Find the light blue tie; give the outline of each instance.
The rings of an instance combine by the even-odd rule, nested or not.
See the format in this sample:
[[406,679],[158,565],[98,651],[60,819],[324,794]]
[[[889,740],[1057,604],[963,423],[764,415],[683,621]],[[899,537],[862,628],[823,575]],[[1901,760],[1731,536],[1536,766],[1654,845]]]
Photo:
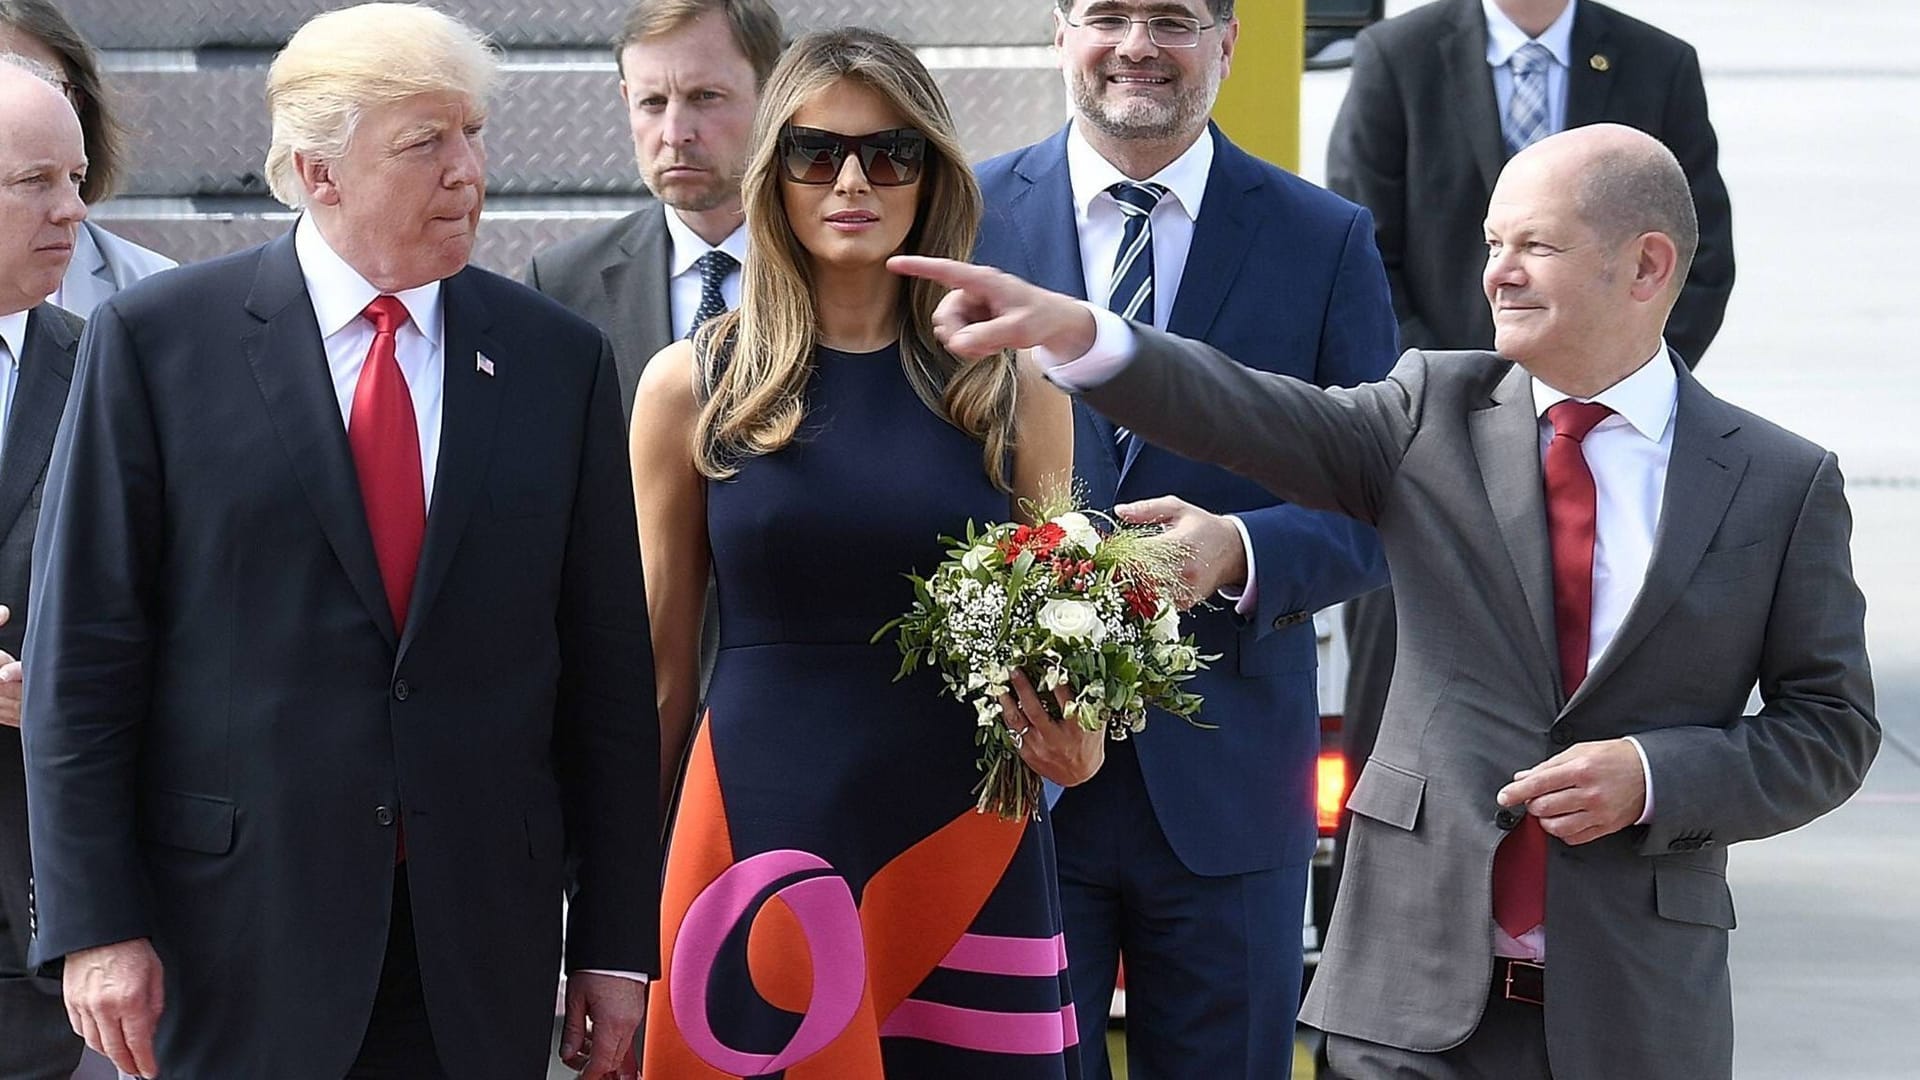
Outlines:
[[[1108,308],[1126,319],[1154,325],[1155,317],[1153,246],[1150,214],[1170,189],[1160,183],[1121,181],[1107,188],[1124,215],[1123,235],[1114,266],[1107,299]],[[1115,427],[1115,443],[1124,450],[1132,434],[1124,427]]]
[[1504,133],[1509,154],[1514,154],[1551,134],[1547,91],[1549,68],[1553,61],[1551,51],[1537,42],[1529,42],[1516,51],[1509,61],[1513,76],[1513,88],[1508,108]]

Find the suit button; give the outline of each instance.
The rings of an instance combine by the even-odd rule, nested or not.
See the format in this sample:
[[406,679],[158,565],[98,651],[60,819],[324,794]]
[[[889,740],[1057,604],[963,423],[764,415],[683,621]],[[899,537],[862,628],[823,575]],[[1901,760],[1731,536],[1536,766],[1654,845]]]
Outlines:
[[393,810],[387,806],[381,805],[376,808],[374,816],[378,825],[382,827],[389,827],[393,825],[396,819]]
[[411,690],[408,682],[404,679],[397,679],[392,686],[392,693],[395,699],[404,702],[409,698]]
[[1518,826],[1524,817],[1524,811],[1511,807],[1501,807],[1494,816],[1494,822],[1502,831],[1510,831]]
[[1549,738],[1556,746],[1565,747],[1573,744],[1574,738],[1569,726],[1564,723],[1557,723],[1550,727]]

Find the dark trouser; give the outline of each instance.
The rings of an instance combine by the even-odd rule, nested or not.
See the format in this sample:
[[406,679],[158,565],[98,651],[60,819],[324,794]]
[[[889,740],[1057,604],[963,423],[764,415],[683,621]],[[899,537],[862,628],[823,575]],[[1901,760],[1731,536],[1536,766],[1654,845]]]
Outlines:
[[1327,1035],[1326,1046],[1330,1074],[1323,1080],[1551,1080],[1545,1039],[1543,1006],[1504,999],[1501,981],[1495,980],[1486,1011],[1479,1025],[1463,1044],[1439,1053],[1418,1053],[1333,1034]]
[[415,941],[405,864],[396,868],[389,936],[374,1009],[357,1057],[345,1080],[447,1080],[447,1075],[438,1060],[428,1020]]
[[1110,1080],[1104,1032],[1119,955],[1124,953],[1128,987],[1127,1062],[1131,1080],[1283,1080],[1291,1074],[1293,1034],[1301,979],[1301,927],[1306,879],[1305,865],[1238,875],[1205,878],[1189,871],[1170,846],[1150,804],[1133,743],[1109,743],[1107,762],[1093,780],[1062,795],[1054,818],[1067,949],[1085,1080]]
[[31,972],[26,963],[31,934],[30,895],[31,875],[20,742],[17,730],[0,726],[0,1080],[64,1080],[78,1067],[84,1043],[72,1030],[62,999],[60,979],[42,977]]

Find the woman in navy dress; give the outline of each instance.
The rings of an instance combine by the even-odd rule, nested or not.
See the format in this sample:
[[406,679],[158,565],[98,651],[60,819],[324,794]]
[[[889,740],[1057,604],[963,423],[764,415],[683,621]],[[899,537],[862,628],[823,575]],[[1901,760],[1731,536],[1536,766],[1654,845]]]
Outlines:
[[[929,572],[944,555],[938,536],[1016,515],[1018,505],[1071,471],[1071,405],[1025,359],[962,363],[939,346],[931,329],[938,288],[891,275],[884,260],[901,252],[967,257],[982,205],[935,83],[909,49],[876,32],[845,30],[803,36],[768,78],[743,187],[750,241],[740,307],[650,360],[636,398],[632,446],[667,761],[687,760],[667,860],[662,932],[665,971],[651,989],[644,1071],[649,1080],[761,1076],[799,1080],[1060,1079],[1079,1075],[1048,820],[1010,821],[974,811],[973,709],[940,696],[937,678],[925,672],[896,682],[897,651],[869,639],[913,600],[906,572]],[[1085,781],[1102,762],[1101,736],[1050,720],[1023,683],[1013,718],[1032,724],[1022,753],[1041,774],[1066,785]],[[695,726],[699,626],[709,570],[718,582],[721,651]]]

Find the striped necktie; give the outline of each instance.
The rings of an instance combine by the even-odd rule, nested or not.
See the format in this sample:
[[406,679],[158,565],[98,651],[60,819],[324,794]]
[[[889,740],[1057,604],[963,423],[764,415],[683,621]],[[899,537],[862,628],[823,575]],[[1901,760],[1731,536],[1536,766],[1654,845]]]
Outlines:
[[[1151,325],[1155,324],[1154,265],[1150,214],[1170,189],[1160,183],[1124,181],[1112,185],[1107,190],[1123,213],[1124,227],[1108,290],[1107,307],[1123,318]],[[1132,433],[1124,426],[1115,428],[1115,443],[1124,451]]]
[[1553,61],[1551,51],[1537,42],[1528,42],[1515,52],[1509,61],[1513,76],[1513,87],[1508,106],[1504,135],[1509,153],[1514,154],[1550,134],[1548,98],[1548,70]]

